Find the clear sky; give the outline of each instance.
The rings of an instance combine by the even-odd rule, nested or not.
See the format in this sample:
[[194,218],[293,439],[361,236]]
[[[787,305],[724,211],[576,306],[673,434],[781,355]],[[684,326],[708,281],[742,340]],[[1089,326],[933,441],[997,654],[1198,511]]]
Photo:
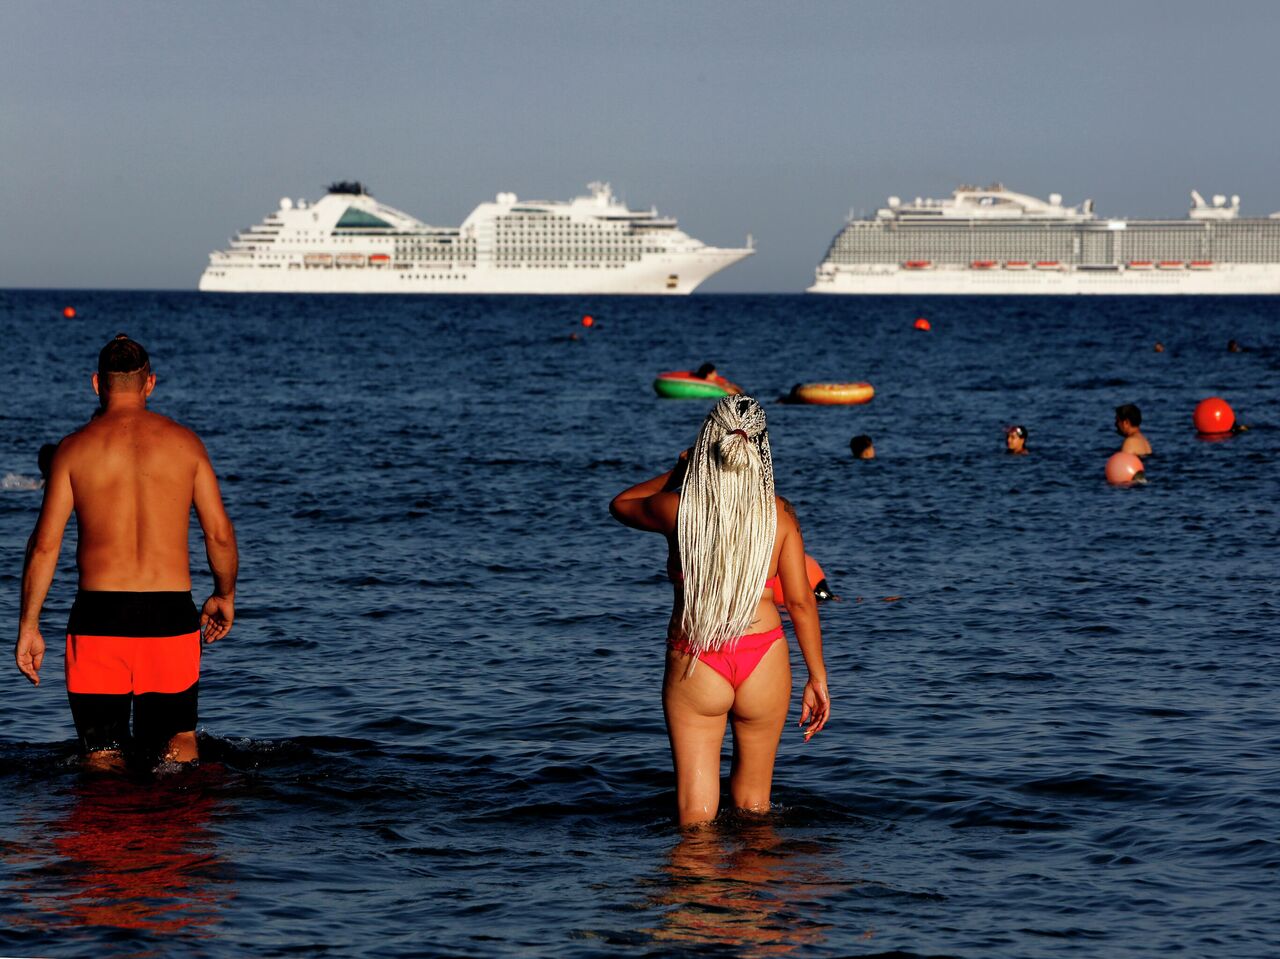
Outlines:
[[379,199],[433,224],[457,226],[475,204],[505,189],[529,198],[566,199],[600,178],[634,206],[655,206],[708,244],[737,245],[754,233],[759,253],[706,283],[705,291],[796,291],[802,289],[849,211],[872,212],[888,194],[945,196],[960,183],[1002,182],[1037,196],[1059,191],[1070,204],[1092,196],[1103,215],[1178,216],[1187,210],[1188,192],[1241,194],[1246,215],[1280,211],[1280,2],[1097,0],[782,2],[698,0],[616,2],[227,2],[206,3],[3,0],[0,9],[0,285],[193,289],[210,251],[274,209],[280,196],[317,198],[335,178],[362,179]]

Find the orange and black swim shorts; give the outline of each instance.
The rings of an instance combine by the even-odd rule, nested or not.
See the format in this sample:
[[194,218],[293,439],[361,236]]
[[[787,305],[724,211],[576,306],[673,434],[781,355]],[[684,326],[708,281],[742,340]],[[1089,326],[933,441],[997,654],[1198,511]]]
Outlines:
[[[71,708],[82,749],[86,752],[126,748],[131,740],[146,749],[162,748],[175,733],[196,729],[201,644],[198,613],[189,592],[126,592],[81,590],[75,598],[67,629],[66,682]],[[134,727],[130,736],[130,710]]]

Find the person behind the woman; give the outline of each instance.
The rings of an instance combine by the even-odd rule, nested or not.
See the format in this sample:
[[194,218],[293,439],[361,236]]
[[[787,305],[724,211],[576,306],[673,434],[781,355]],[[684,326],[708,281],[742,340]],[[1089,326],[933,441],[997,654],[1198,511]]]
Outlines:
[[807,580],[802,536],[791,504],[775,495],[771,457],[764,411],[753,397],[731,396],[719,400],[704,422],[694,446],[682,453],[675,468],[619,493],[610,504],[611,515],[629,527],[663,534],[668,540],[668,572],[674,587],[674,603],[669,623],[663,703],[673,757],[680,825],[713,820],[719,808],[721,750],[727,719],[733,723],[732,802],[738,809],[768,811],[776,750],[786,719],[792,688],[787,644],[772,594],[779,580],[808,671],[800,720],[806,742],[829,721],[830,703],[816,600]]

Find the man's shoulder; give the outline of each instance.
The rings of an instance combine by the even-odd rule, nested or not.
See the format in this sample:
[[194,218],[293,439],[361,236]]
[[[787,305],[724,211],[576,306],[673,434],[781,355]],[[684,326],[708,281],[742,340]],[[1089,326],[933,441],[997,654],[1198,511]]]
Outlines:
[[166,442],[180,442],[189,444],[196,448],[203,449],[203,444],[198,435],[194,430],[172,419],[161,414],[146,411],[147,422],[148,428],[157,434],[163,436]]
[[1141,455],[1145,455],[1151,452],[1151,445],[1141,433],[1128,436],[1124,440],[1121,447],[1121,451]]

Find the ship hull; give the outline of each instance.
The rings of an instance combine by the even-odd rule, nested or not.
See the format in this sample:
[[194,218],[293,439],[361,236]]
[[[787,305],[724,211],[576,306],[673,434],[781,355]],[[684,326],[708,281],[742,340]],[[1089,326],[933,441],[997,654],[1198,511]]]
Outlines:
[[1215,264],[1211,270],[1080,270],[1018,270],[998,269],[984,270],[938,267],[926,270],[905,270],[895,266],[829,269],[820,271],[817,280],[806,292],[832,294],[907,295],[1280,295],[1280,264]]
[[337,266],[266,269],[259,266],[213,263],[204,271],[197,289],[208,292],[243,293],[435,294],[580,294],[603,295],[688,295],[711,276],[752,254],[752,249],[708,249],[704,252],[668,256],[654,255],[641,262],[622,265],[575,268],[495,268],[490,266],[460,267],[451,270],[383,267],[346,268]]

